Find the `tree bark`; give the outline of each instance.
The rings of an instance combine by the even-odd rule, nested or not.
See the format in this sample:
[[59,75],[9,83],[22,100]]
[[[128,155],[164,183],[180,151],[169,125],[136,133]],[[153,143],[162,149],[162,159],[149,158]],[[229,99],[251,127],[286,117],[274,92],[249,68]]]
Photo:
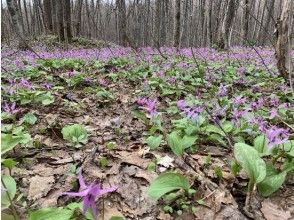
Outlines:
[[60,41],[64,41],[65,40],[64,31],[63,14],[64,14],[63,9],[63,0],[60,0],[56,1],[56,7],[58,28],[58,33],[59,39]]
[[249,0],[244,0],[243,8],[242,21],[242,34],[245,44],[248,40],[248,36],[249,24],[249,17],[250,5]]
[[28,44],[24,34],[24,30],[22,28],[20,14],[17,10],[18,10],[17,6],[17,2],[14,0],[7,0],[7,6],[12,19],[12,25],[18,39],[18,48],[24,50],[28,49]]
[[238,6],[239,0],[229,0],[224,19],[221,29],[221,35],[218,45],[220,49],[224,49],[226,50],[230,48],[229,41],[230,31],[232,26],[236,11]]
[[290,78],[290,83],[293,78],[293,77],[291,72],[292,68],[290,52],[291,50],[290,39],[290,32],[289,23],[290,19],[289,16],[291,5],[291,1],[293,0],[285,0],[284,3],[280,17],[278,18],[277,25],[277,33],[276,52],[277,65],[280,75],[287,80]]
[[82,12],[83,0],[78,0],[77,3],[76,10],[77,12],[76,17],[75,28],[76,32],[76,36],[80,36],[81,28],[81,22],[82,24],[81,18]]
[[180,23],[181,19],[181,0],[176,0],[175,15],[175,22],[174,39],[174,47],[179,47],[180,45],[180,35],[181,21]]
[[64,5],[63,3],[64,19],[65,28],[66,38],[66,39],[69,44],[72,40],[71,23],[71,11],[70,0],[63,0]]
[[126,18],[127,20],[126,13],[126,7],[125,0],[116,0],[116,6],[118,10],[118,20],[119,38],[119,44],[121,44],[123,46],[128,46],[129,42],[127,35],[126,28]]
[[44,10],[44,18],[46,30],[47,33],[52,33],[53,31],[52,19],[52,15],[51,10],[52,12],[51,0],[43,0]]

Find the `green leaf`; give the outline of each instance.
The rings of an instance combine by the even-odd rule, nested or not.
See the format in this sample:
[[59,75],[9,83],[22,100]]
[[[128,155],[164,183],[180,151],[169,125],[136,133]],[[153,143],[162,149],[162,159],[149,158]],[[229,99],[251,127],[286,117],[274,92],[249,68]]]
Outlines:
[[3,212],[1,214],[1,219],[4,220],[15,220],[14,216],[13,215],[9,215]]
[[267,156],[271,154],[271,150],[266,146],[268,146],[268,142],[264,135],[261,135],[257,137],[254,140],[254,148],[259,152],[260,156]]
[[71,125],[65,126],[62,130],[63,138],[68,142],[72,144],[76,147],[80,147],[81,146],[80,143],[84,143],[83,144],[87,143],[87,139],[88,135],[87,136],[87,131],[84,127],[84,126],[77,124],[73,124],[75,125]]
[[172,132],[172,133],[167,135],[167,142],[169,146],[172,150],[177,156],[181,156],[183,154],[183,150],[184,150],[181,143],[181,138],[176,132]]
[[148,195],[157,200],[164,195],[172,191],[182,189],[186,191],[188,191],[190,187],[188,180],[182,175],[181,174],[173,173],[166,173],[162,174],[153,181],[148,189]]
[[285,180],[287,173],[286,171],[280,173],[272,172],[268,172],[269,170],[267,169],[267,175],[263,181],[258,184],[258,189],[262,196],[267,197],[276,191],[281,187]]
[[36,123],[37,122],[37,118],[34,114],[30,113],[27,113],[24,117],[24,121],[27,123],[32,125]]
[[13,159],[7,158],[8,159],[3,159],[2,162],[2,164],[6,167],[11,170],[12,169],[15,167],[16,163]]
[[231,122],[227,121],[226,120],[223,124],[223,126],[222,126],[225,132],[229,133],[233,130],[234,126]]
[[11,135],[13,134],[6,134],[2,133],[1,136],[1,154],[3,154],[11,150],[21,142],[22,138],[23,137],[15,136]]
[[214,125],[208,125],[206,128],[206,132],[211,133],[216,133],[222,136],[225,136],[225,133],[218,127]]
[[29,216],[29,220],[69,220],[73,214],[74,212],[74,210],[65,209],[61,207],[59,208],[45,208],[32,212]]
[[15,196],[16,192],[16,183],[14,179],[11,176],[5,175],[2,176],[2,180],[4,184],[3,186],[1,183],[1,190],[5,190],[2,192],[1,193],[1,208],[4,209],[9,207],[10,205],[9,197],[8,197],[7,193],[8,193],[12,201]]
[[181,143],[182,141],[182,145],[183,149],[186,149],[190,147],[194,144],[197,139],[197,137],[195,136],[189,136],[185,135],[182,140]]
[[160,144],[163,136],[161,135],[157,136],[149,136],[145,141],[150,148],[152,150],[157,149],[155,148],[159,147]]
[[265,178],[266,174],[266,165],[264,161],[259,157],[259,154],[257,150],[250,146],[246,144],[242,143],[236,143],[234,146],[234,155],[236,159],[240,164],[247,174],[252,182],[255,184],[261,182]]
[[294,157],[294,140],[287,140],[289,141],[285,142],[282,146],[285,151],[289,156]]

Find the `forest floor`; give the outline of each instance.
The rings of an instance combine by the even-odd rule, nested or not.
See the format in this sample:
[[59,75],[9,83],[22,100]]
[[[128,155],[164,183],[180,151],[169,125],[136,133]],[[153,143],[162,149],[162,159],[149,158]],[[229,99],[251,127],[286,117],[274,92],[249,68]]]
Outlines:
[[[37,209],[51,207],[65,207],[72,202],[80,202],[79,198],[71,198],[61,193],[78,191],[77,175],[81,167],[86,184],[99,181],[104,187],[117,186],[117,190],[106,195],[96,203],[100,219],[109,219],[114,216],[121,216],[127,219],[151,220],[156,219],[233,219],[292,219],[294,212],[293,149],[287,149],[280,155],[281,146],[293,145],[293,94],[283,79],[277,76],[273,50],[269,48],[258,48],[259,54],[251,48],[236,47],[229,53],[206,48],[184,49],[163,48],[159,51],[151,48],[143,48],[137,51],[128,48],[112,47],[100,49],[79,49],[47,51],[40,47],[34,52],[24,52],[3,48],[2,56],[2,175],[10,176],[15,180],[16,190],[13,200],[14,206],[22,219],[34,219],[30,213]],[[259,159],[274,166],[275,171],[286,175],[279,186],[270,186],[270,196],[259,184],[250,197],[249,204],[245,204],[249,174],[244,164],[237,160],[243,169],[234,164],[234,147],[236,143],[245,143],[258,151]],[[158,176],[170,171],[189,181],[189,192],[176,186],[179,192],[167,191],[162,197],[156,200],[149,195],[148,188]],[[74,124],[82,125],[77,132],[83,134],[85,128],[87,134],[67,139],[63,128]],[[81,211],[74,211],[73,219],[92,219],[92,216],[82,217]],[[283,132],[271,139],[273,128]],[[161,187],[172,187],[167,180]],[[3,215],[12,213],[7,209]],[[271,184],[270,179],[262,184]],[[254,164],[254,160],[248,162]]]

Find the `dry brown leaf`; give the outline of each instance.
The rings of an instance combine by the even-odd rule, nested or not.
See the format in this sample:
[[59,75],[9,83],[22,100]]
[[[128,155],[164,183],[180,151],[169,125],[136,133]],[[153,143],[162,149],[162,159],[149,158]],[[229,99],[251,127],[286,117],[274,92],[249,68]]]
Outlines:
[[43,177],[36,175],[30,179],[29,191],[28,194],[28,199],[33,200],[35,200],[47,195],[47,194],[51,189],[54,182],[55,181],[53,176]]
[[267,199],[262,202],[262,206],[261,210],[264,216],[267,220],[286,220],[291,219],[291,215],[290,211],[286,211],[279,209],[279,207],[271,202],[269,199]]

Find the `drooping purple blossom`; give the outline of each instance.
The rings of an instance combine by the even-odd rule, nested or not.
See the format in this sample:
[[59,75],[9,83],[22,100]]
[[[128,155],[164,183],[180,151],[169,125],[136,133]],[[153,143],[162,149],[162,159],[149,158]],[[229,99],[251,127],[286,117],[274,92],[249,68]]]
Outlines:
[[243,116],[248,112],[246,111],[241,111],[237,109],[234,109],[232,112],[233,121],[236,123],[238,123]]
[[176,77],[172,77],[168,79],[167,82],[172,85],[175,85],[176,83],[176,79],[177,81]]
[[21,87],[31,90],[32,88],[32,84],[27,80],[22,78],[19,84]]
[[289,136],[289,134],[287,130],[282,128],[279,128],[275,126],[272,126],[264,132],[264,133],[268,140],[268,146],[270,149],[275,145],[283,144],[284,143],[288,140]]
[[10,106],[8,103],[5,103],[3,109],[8,115],[12,115],[18,112],[20,110],[16,108],[16,104],[14,101],[13,104],[12,102]]
[[272,108],[272,109],[270,113],[269,119],[272,119],[278,116],[278,110],[276,108]]
[[104,79],[98,79],[97,82],[100,86],[106,87],[108,84],[106,80]]
[[185,100],[178,100],[177,102],[177,106],[186,116],[187,117],[191,119],[193,120],[191,121],[196,121],[198,119],[199,115],[203,110],[203,108],[199,106],[193,106],[191,107],[186,104]]
[[47,90],[48,90],[52,89],[53,85],[50,83],[46,82],[42,84],[43,87]]
[[93,214],[95,218],[97,217],[97,213],[96,202],[95,203],[96,198],[100,197],[105,194],[115,191],[119,187],[115,186],[104,189],[102,188],[101,184],[97,184],[93,183],[88,186],[85,183],[81,171],[79,172],[78,178],[80,187],[79,192],[66,192],[62,194],[65,195],[72,197],[82,197],[83,199],[83,213],[85,214],[89,208],[91,208],[93,212]]
[[141,107],[139,108],[145,109],[148,113],[148,117],[154,117],[157,113],[156,107],[157,103],[157,101],[156,100],[152,100],[147,98],[142,97],[144,98],[140,98],[137,100],[137,104]]
[[223,97],[227,95],[228,91],[227,92],[227,87],[222,84],[221,83],[218,91],[218,95],[221,97]]
[[246,98],[242,98],[244,97],[241,95],[237,97],[233,100],[233,103],[238,106],[239,105],[241,105],[245,103]]
[[270,103],[273,107],[277,107],[279,104],[279,100],[276,96],[272,96],[270,102]]

